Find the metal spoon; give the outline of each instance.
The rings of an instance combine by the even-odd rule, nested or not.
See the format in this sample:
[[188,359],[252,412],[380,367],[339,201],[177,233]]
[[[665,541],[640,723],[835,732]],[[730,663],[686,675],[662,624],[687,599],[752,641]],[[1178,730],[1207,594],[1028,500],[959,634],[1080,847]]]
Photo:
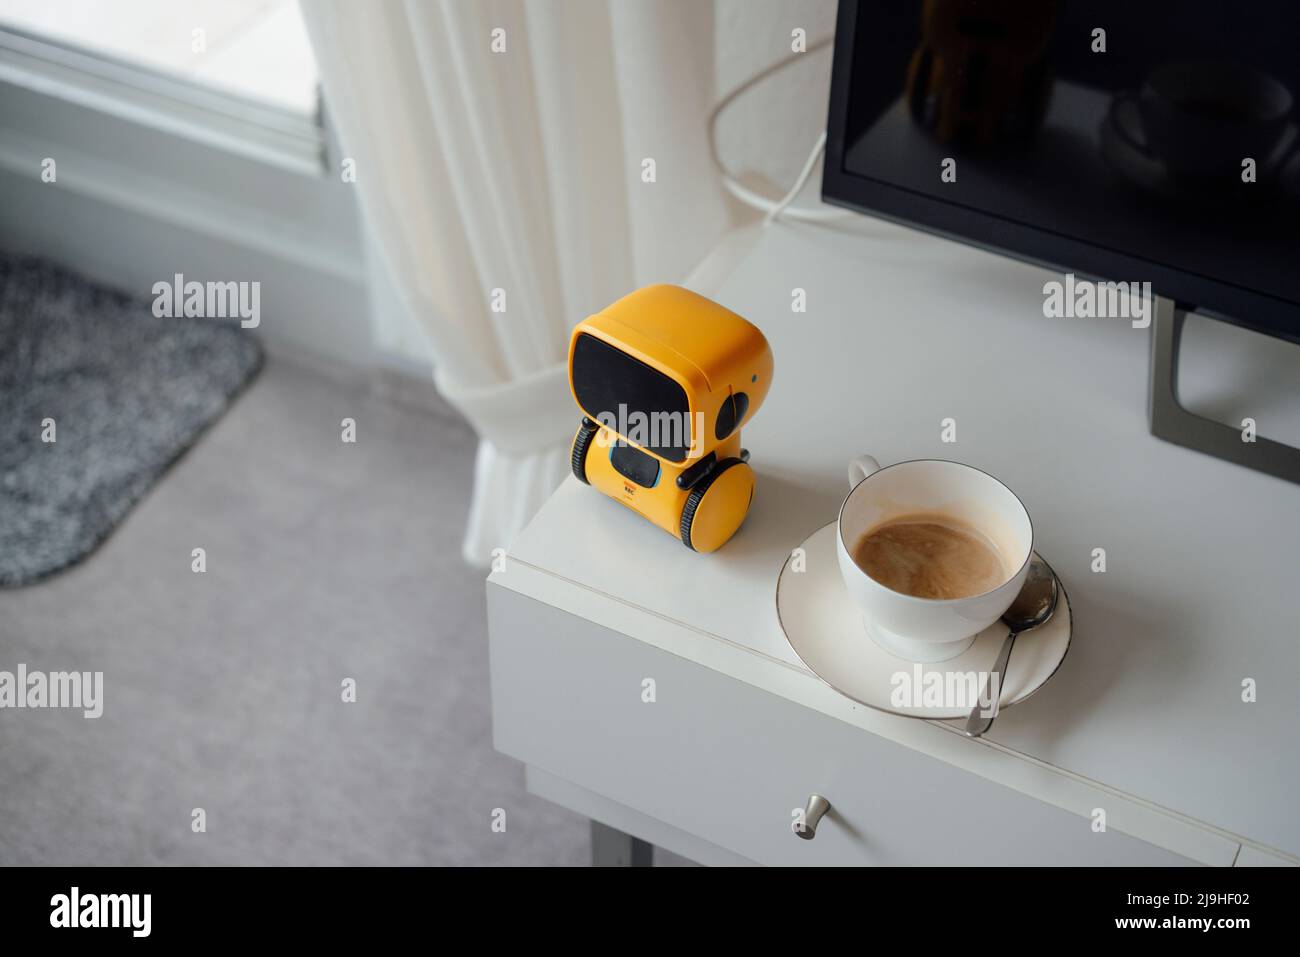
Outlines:
[[980,697],[975,704],[966,722],[965,732],[968,737],[980,737],[990,728],[998,711],[998,701],[992,701],[987,715],[982,711],[981,701],[990,701],[992,676],[998,675],[999,695],[1013,645],[1019,633],[1041,626],[1053,616],[1058,601],[1058,587],[1055,575],[1049,565],[1039,557],[1033,556],[1024,586],[1001,619],[1011,630],[1003,644]]

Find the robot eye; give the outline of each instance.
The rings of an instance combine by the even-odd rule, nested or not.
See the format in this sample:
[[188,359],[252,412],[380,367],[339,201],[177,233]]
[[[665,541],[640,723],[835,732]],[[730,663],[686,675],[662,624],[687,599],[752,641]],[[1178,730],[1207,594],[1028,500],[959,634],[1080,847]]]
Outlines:
[[715,427],[715,435],[718,440],[722,440],[730,435],[744,418],[748,410],[749,404],[749,396],[744,392],[738,392],[729,396],[723,403],[719,412]]

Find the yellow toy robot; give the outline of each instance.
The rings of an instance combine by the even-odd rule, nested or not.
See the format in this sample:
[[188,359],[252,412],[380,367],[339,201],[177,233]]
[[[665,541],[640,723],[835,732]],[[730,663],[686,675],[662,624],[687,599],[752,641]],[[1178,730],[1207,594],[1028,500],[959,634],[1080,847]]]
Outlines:
[[574,476],[637,512],[697,552],[712,552],[728,541],[743,522],[753,497],[754,475],[740,441],[740,428],[758,409],[772,384],[773,356],[765,337],[753,324],[707,298],[673,285],[651,285],[632,293],[575,326],[569,345],[569,376],[572,395],[584,415],[571,447]]

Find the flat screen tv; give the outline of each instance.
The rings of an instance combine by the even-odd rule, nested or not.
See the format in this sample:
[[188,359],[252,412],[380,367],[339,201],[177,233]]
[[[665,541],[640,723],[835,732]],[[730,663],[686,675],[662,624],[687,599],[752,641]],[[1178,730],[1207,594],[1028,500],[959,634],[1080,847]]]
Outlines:
[[1248,3],[1163,0],[840,0],[822,190],[827,200],[1089,278],[1118,282],[1149,282],[1158,301],[1153,329],[1151,425],[1157,435],[1300,482],[1300,451],[1274,442],[1243,450],[1238,431],[1189,414],[1177,404],[1177,351],[1183,316],[1192,310],[1295,343],[1300,336],[1300,0],[1252,0]]

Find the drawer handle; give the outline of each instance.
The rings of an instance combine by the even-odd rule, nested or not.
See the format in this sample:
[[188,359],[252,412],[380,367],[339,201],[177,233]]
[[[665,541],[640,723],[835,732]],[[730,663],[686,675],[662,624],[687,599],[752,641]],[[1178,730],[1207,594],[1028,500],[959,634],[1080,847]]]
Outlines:
[[822,818],[831,808],[830,802],[822,796],[814,793],[810,797],[804,810],[802,820],[796,817],[792,825],[795,834],[802,839],[811,840],[815,837],[817,825]]

